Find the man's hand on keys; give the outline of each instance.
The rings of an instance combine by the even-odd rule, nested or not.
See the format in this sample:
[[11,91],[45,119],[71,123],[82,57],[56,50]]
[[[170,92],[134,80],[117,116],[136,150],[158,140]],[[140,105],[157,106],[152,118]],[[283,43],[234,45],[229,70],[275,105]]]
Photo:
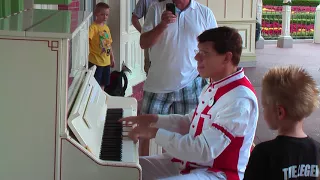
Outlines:
[[128,135],[130,139],[132,139],[136,144],[140,138],[145,139],[151,139],[155,137],[158,130],[158,128],[152,127],[151,128],[152,124],[156,123],[158,119],[158,116],[156,115],[143,115],[139,116],[134,116],[123,118],[118,121],[123,122],[125,123],[123,124],[130,125],[137,125],[130,131]]

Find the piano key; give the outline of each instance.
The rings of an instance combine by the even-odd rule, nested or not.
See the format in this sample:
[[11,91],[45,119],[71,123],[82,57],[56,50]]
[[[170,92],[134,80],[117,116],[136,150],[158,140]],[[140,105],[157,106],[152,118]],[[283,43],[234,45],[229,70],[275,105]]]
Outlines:
[[104,160],[115,161],[121,161],[122,159],[122,150],[123,146],[122,142],[123,130],[122,123],[118,121],[119,119],[123,117],[123,109],[118,108],[116,109],[108,109],[103,132],[101,148],[100,155],[100,159]]
[[115,108],[113,109],[109,109],[107,110],[107,114],[123,114],[123,109],[121,108]]
[[133,141],[129,139],[123,139],[122,142],[123,143],[122,146],[123,153],[122,154],[122,161],[125,162],[134,162],[135,160],[135,156],[131,156],[136,152],[135,146]]

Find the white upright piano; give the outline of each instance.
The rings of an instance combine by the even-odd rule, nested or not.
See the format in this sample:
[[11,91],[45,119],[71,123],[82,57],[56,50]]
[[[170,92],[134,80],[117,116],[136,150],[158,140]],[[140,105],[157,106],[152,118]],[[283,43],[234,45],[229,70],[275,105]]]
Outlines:
[[88,12],[78,12],[51,10],[27,10],[0,20],[0,108],[0,180],[7,180],[136,180],[141,179],[141,168],[139,164],[138,146],[126,137],[126,133],[131,127],[126,127],[118,122],[119,118],[137,114],[137,103],[134,98],[124,97],[112,97],[102,91],[94,78],[95,67],[88,69],[88,33],[89,21],[92,14]]

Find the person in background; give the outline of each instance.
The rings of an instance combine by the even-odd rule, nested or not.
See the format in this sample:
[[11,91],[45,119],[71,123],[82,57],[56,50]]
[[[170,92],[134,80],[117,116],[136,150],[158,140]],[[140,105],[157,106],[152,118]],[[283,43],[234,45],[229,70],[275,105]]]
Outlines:
[[255,41],[256,43],[259,39],[261,34],[261,25],[258,21],[258,19],[256,19],[256,28]]
[[270,128],[278,131],[278,136],[272,140],[258,144],[253,150],[247,167],[245,173],[244,180],[291,180],[295,179],[308,180],[316,180],[319,175],[318,163],[320,163],[319,144],[304,133],[303,126],[303,122],[319,105],[319,91],[316,82],[305,69],[298,67],[291,66],[287,67],[276,67],[269,70],[264,76],[262,82],[262,102],[264,118]]
[[[139,0],[132,14],[132,16],[131,21],[134,27],[141,33],[142,29],[142,27],[138,19],[145,18],[149,8],[153,3],[164,1],[162,0]],[[144,70],[146,73],[147,75],[151,63],[149,57],[149,49],[145,49],[144,52],[145,59],[144,62]]]
[[254,88],[245,75],[243,69],[238,67],[242,51],[242,40],[240,35],[235,29],[227,27],[221,27],[204,31],[198,38],[199,43],[196,56],[197,68],[202,78],[211,78],[212,82],[204,88],[200,96],[198,106],[191,112],[187,115],[169,114],[171,115],[144,115],[125,118],[119,121],[126,122],[130,122],[138,125],[129,133],[129,137],[135,142],[142,139],[150,139],[155,138],[155,142],[166,150],[166,153],[154,156],[140,157],[139,161],[142,168],[142,179],[152,180],[156,179],[175,180],[242,180],[249,157],[257,125],[259,110]]
[[105,23],[109,16],[109,12],[110,8],[108,4],[102,2],[97,4],[94,10],[95,20],[90,26],[89,29],[89,68],[95,65],[97,68],[94,76],[97,81],[100,85],[102,89],[109,85],[110,81],[110,71],[114,64],[114,58],[111,43],[112,45],[112,39],[109,27]]
[[[207,7],[194,0],[167,0],[151,5],[147,14],[140,38],[140,45],[142,49],[146,49],[150,48],[149,55],[152,64],[148,72],[147,78],[144,84],[144,91],[141,114],[167,114],[171,113],[180,114],[188,114],[191,110],[195,108],[198,103],[198,98],[205,82],[199,75],[194,57],[194,51],[197,47],[197,36],[206,30],[217,27],[216,19],[211,10]],[[142,148],[141,155],[148,155],[149,150],[148,146],[148,142],[140,142]],[[174,3],[176,14],[174,14],[170,11],[166,11],[166,3]]]

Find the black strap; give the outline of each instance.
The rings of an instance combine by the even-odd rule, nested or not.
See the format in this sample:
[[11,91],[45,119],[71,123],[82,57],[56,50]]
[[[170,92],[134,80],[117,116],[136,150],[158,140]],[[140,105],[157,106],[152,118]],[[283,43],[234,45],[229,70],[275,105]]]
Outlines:
[[126,90],[128,85],[128,79],[124,71],[121,71],[121,78],[125,79],[124,80],[123,90],[124,94]]

